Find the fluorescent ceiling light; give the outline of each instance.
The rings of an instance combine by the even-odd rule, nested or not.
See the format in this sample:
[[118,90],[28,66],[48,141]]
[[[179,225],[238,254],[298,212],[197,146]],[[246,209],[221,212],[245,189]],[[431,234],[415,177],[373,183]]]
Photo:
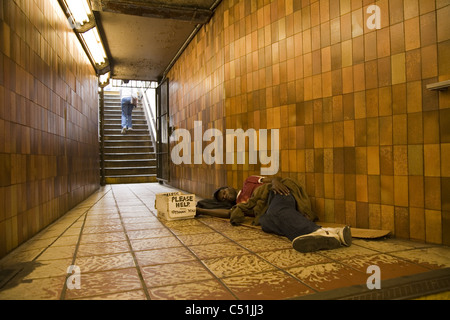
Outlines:
[[102,85],[107,84],[110,76],[110,72],[104,74],[99,76],[99,83]]
[[65,0],[68,10],[69,10],[73,20],[76,25],[82,26],[90,20],[89,16],[91,16],[92,12],[87,1],[88,0]]
[[107,57],[98,32],[97,27],[95,27],[79,35],[83,38],[83,39],[92,59],[96,65],[101,65],[105,63]]

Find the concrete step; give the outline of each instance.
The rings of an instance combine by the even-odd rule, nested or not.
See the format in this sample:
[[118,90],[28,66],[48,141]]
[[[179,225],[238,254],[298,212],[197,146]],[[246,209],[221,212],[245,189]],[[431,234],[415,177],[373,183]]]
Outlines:
[[112,140],[146,140],[150,139],[149,135],[143,134],[131,134],[131,132],[126,133],[128,134],[113,134],[105,136],[105,141]]
[[151,140],[105,140],[105,147],[127,147],[140,146],[144,146],[153,147],[153,141]]
[[105,154],[111,154],[136,153],[151,153],[155,152],[153,147],[145,146],[131,146],[133,147],[125,146],[121,146],[119,147],[105,147]]
[[138,168],[143,167],[155,167],[156,165],[156,158],[152,159],[142,159],[120,160],[105,160],[105,168],[127,168],[134,167]]
[[138,176],[132,175],[118,176],[110,177],[106,177],[105,180],[106,184],[125,184],[146,183],[150,183],[157,182],[156,174],[154,175],[136,175]]
[[112,160],[122,161],[131,160],[147,160],[150,158],[155,158],[156,160],[156,155],[153,153],[133,153],[129,152],[131,153],[114,153],[108,154],[107,152],[104,156],[105,161]]
[[146,167],[105,167],[105,175],[108,177],[114,176],[133,175],[143,175],[156,174],[156,166],[148,166]]

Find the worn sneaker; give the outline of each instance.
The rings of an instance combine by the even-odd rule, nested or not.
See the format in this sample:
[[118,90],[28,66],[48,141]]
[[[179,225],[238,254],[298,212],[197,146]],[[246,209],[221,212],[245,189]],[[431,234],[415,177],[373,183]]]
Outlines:
[[352,237],[351,230],[350,226],[346,226],[342,228],[322,228],[325,230],[331,233],[335,233],[337,234],[342,245],[349,247],[352,243]]
[[122,134],[126,134],[127,130],[125,127],[124,127],[121,132]]
[[334,232],[330,232],[322,228],[321,228],[316,231],[312,233],[295,238],[292,243],[294,249],[300,252],[305,253],[312,252],[320,250],[327,250],[336,249],[341,247],[341,242],[338,235]]

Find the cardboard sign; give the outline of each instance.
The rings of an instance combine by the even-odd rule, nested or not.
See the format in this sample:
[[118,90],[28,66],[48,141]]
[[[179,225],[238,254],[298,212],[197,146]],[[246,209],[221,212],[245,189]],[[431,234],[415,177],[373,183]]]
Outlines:
[[175,220],[195,218],[196,210],[195,194],[183,194],[180,192],[174,192],[172,193],[165,193],[156,195],[155,207],[158,212],[158,217],[168,220]]

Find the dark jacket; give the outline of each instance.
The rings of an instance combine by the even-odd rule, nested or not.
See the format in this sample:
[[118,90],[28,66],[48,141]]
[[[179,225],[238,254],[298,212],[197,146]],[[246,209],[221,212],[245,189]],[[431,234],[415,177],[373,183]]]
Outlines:
[[[250,199],[245,203],[241,203],[234,206],[231,212],[230,219],[231,224],[236,225],[242,224],[246,216],[254,216],[253,225],[259,225],[259,218],[267,211],[269,204],[269,196],[271,189],[271,183],[267,183],[255,189]],[[294,197],[296,201],[297,211],[302,214],[310,220],[313,221],[317,220],[317,216],[311,209],[311,203],[308,196],[301,186],[295,180],[288,178],[282,180],[283,185],[287,186]]]

